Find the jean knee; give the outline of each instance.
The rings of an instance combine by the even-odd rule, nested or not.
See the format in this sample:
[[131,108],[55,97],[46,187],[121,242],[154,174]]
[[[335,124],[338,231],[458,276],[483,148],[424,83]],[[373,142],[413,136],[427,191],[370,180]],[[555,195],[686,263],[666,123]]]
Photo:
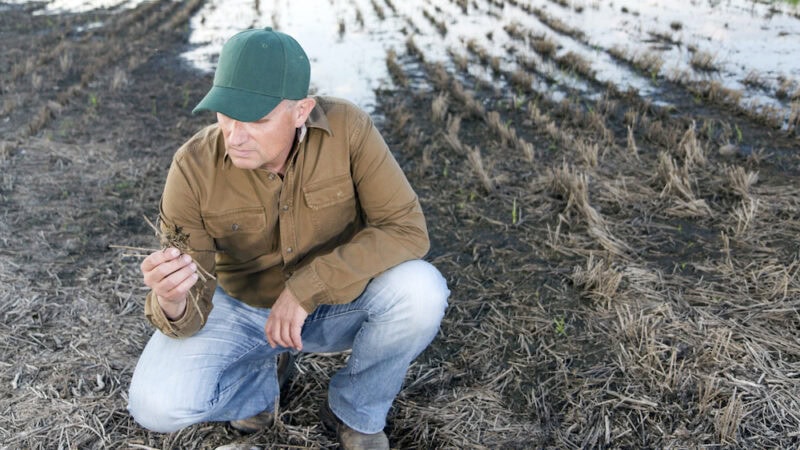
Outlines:
[[400,294],[411,315],[410,322],[419,328],[438,327],[444,314],[450,292],[447,286],[446,281],[439,271],[430,263],[420,260],[413,260],[401,264],[392,269],[391,281]]
[[151,431],[163,433],[169,433],[177,430],[178,428],[169,418],[167,411],[167,406],[155,396],[149,393],[146,388],[140,389],[135,385],[130,386],[128,398],[128,411],[132,418],[141,426]]
[[137,382],[134,378],[129,389],[128,402],[128,410],[133,419],[141,426],[151,431],[162,433],[169,433],[177,431],[196,422],[196,418],[200,409],[190,405],[180,404],[179,399],[170,394],[175,390],[165,389],[160,389],[156,386],[147,386]]

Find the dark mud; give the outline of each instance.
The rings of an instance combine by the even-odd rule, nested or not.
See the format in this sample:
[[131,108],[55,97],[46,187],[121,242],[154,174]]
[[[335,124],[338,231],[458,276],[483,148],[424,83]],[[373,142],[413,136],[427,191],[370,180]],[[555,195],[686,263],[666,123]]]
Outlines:
[[[387,430],[396,448],[654,448],[669,447],[790,448],[800,440],[800,315],[800,198],[797,136],[666,79],[672,107],[664,110],[632,93],[609,89],[600,100],[585,100],[577,92],[554,104],[544,93],[495,89],[512,76],[499,71],[479,80],[465,70],[443,71],[411,46],[397,57],[411,87],[378,92],[380,127],[422,199],[433,243],[429,258],[446,274],[454,296],[440,336],[412,367],[406,386],[392,410]],[[130,11],[46,16],[31,15],[32,7],[0,5],[0,136],[0,234],[0,318],[0,448],[213,448],[224,445],[271,448],[335,448],[335,442],[321,430],[315,413],[330,375],[347,355],[310,356],[298,361],[298,375],[282,402],[281,421],[274,429],[244,437],[224,424],[201,424],[170,435],[150,433],[137,426],[126,413],[126,390],[136,359],[152,331],[141,314],[144,294],[136,258],[110,245],[149,247],[158,245],[143,216],[154,218],[164,178],[174,149],[213,118],[189,114],[212,81],[183,64],[178,56],[186,50],[187,19],[202,2],[150,2]],[[470,65],[482,62],[459,48]]]

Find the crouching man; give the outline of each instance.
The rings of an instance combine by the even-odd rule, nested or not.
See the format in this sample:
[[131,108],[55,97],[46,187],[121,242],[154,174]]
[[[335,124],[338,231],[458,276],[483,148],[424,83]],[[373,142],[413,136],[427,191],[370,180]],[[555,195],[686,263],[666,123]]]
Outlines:
[[157,328],[138,361],[130,386],[129,411],[140,425],[158,432],[171,432],[202,421],[229,421],[233,427],[248,433],[269,426],[282,383],[297,352],[334,352],[353,349],[346,366],[333,375],[319,414],[324,426],[336,432],[343,449],[389,449],[384,422],[411,362],[429,345],[437,333],[450,295],[445,281],[435,267],[421,260],[430,246],[419,200],[367,114],[342,99],[308,96],[310,69],[307,56],[298,43],[288,35],[267,28],[242,31],[230,39],[222,49],[212,88],[193,111],[215,111],[217,122],[196,134],[176,152],[167,177],[159,211],[162,231],[183,235],[186,245],[152,253],[141,264],[145,284],[151,288],[144,307],[147,318]]

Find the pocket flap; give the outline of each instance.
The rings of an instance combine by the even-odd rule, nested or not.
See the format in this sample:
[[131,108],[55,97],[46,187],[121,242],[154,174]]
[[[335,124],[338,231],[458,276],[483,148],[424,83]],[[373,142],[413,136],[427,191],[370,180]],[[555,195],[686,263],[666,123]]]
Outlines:
[[330,206],[354,198],[354,188],[350,177],[345,175],[320,183],[316,183],[303,187],[305,201],[311,209],[316,210]]
[[266,220],[262,208],[249,208],[209,214],[204,214],[203,218],[206,228],[210,235],[217,237],[227,236],[239,233],[251,233],[265,230],[266,226]]

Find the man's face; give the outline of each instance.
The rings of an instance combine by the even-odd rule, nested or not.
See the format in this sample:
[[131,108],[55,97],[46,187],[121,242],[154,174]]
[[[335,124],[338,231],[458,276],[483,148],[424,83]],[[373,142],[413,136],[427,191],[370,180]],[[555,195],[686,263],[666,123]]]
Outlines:
[[299,118],[296,112],[296,102],[284,100],[266,116],[254,122],[241,122],[217,112],[218,124],[223,133],[227,153],[235,167],[243,169],[254,169],[261,168],[278,173],[282,173],[293,143],[297,127],[303,123],[297,124]]

